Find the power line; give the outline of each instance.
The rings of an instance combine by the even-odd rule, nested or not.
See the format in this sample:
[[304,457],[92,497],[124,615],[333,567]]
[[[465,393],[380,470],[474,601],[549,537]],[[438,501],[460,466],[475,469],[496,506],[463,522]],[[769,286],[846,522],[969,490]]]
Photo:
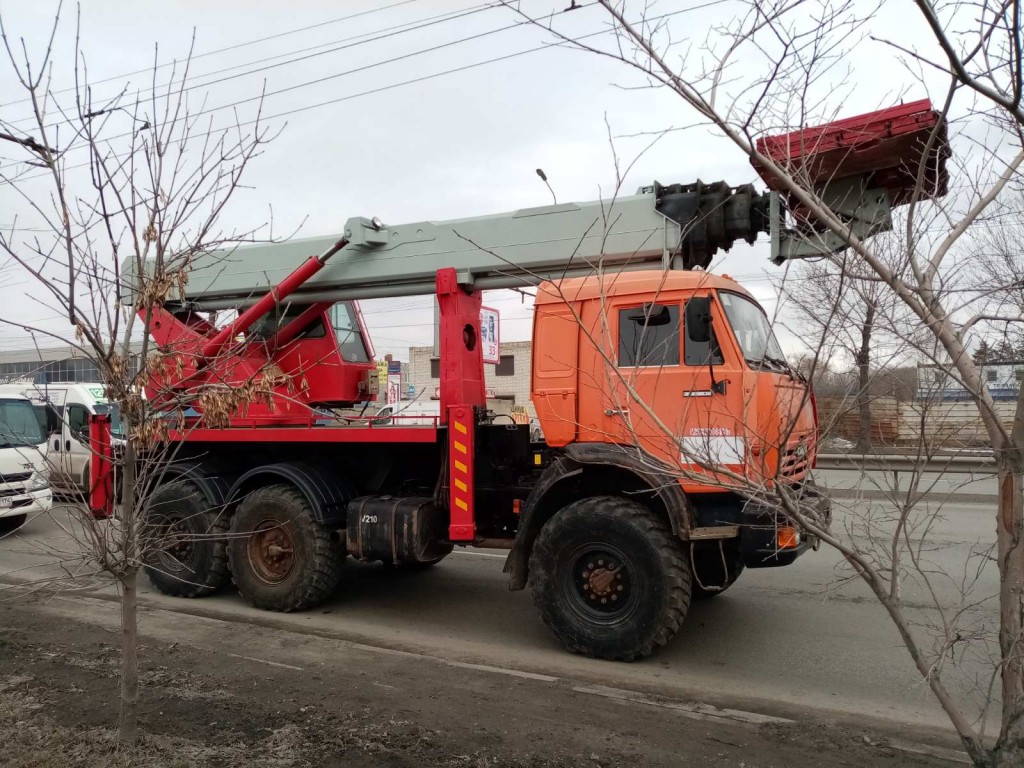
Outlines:
[[[366,33],[314,47],[319,49],[331,44],[335,47],[310,53],[308,48],[298,57],[206,82],[199,82],[180,89],[181,94],[202,88],[206,88],[239,78],[306,61],[311,59],[394,37],[405,33],[418,31],[435,25],[457,20],[483,11],[501,7],[494,4],[485,3],[463,11],[446,13]],[[300,51],[290,51],[280,55],[249,62],[196,76],[197,79],[209,77],[241,68],[261,64],[298,53]],[[173,81],[166,84],[166,92],[157,98],[169,97],[175,88]],[[373,65],[330,76],[337,77],[361,71],[379,65]],[[8,126],[36,119],[31,116],[7,122]],[[146,98],[157,97],[156,88],[146,92]],[[64,123],[58,120],[43,127],[54,128]],[[143,91],[136,92],[136,99],[141,98]],[[98,110],[95,115],[101,114],[104,110]],[[338,45],[339,41],[346,44]],[[314,84],[320,81],[310,81]],[[434,49],[425,49],[429,52]]]
[[[422,82],[554,48],[563,47],[563,43],[558,41],[502,55],[418,77],[281,112],[257,119],[235,123],[231,128],[240,128],[320,108]],[[647,22],[654,22],[727,2],[729,0],[712,0],[702,5],[647,18]],[[233,103],[213,108],[188,116],[189,119],[238,106],[264,97],[252,97]],[[446,47],[529,22],[517,22],[516,24],[447,43],[438,47]],[[269,95],[273,95],[351,73],[350,71],[293,86]],[[577,41],[616,32],[609,28],[573,37]],[[352,71],[359,71],[374,66],[379,66],[408,58],[420,52],[414,52]],[[196,134],[190,138],[199,139],[227,129],[219,129]],[[90,162],[64,167],[64,171],[90,167]],[[22,177],[16,181],[25,181],[46,176],[47,172]],[[103,140],[107,142],[133,135],[130,131]],[[89,145],[77,145],[66,151],[84,148]],[[0,185],[12,184],[14,180],[4,180]]]
[[[211,51],[191,56],[189,60],[193,61],[226,52],[318,28],[414,3],[420,0],[401,0],[390,5],[378,7],[314,24],[235,44]],[[90,83],[93,86],[133,76],[139,74],[146,74],[161,69],[174,66],[178,63],[173,61],[101,79]],[[31,97],[1,104],[0,108],[31,102]],[[77,87],[70,87],[55,91],[50,95],[57,95],[77,90]]]

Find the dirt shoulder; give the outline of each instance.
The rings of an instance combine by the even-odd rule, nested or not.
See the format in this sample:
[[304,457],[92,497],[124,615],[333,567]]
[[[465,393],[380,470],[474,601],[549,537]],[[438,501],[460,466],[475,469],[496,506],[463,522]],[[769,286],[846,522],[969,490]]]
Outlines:
[[465,665],[442,664],[414,654],[368,648],[327,639],[159,611],[144,611],[141,622],[140,674],[142,682],[140,720],[145,736],[135,750],[117,752],[112,727],[116,722],[119,654],[115,604],[86,599],[38,595],[0,604],[0,763],[8,768],[92,766],[357,766],[361,768],[429,766],[508,767],[572,766],[780,766],[950,766],[950,762],[893,749],[866,733],[782,723],[749,724],[695,716],[692,712],[590,693],[542,676],[511,675]]

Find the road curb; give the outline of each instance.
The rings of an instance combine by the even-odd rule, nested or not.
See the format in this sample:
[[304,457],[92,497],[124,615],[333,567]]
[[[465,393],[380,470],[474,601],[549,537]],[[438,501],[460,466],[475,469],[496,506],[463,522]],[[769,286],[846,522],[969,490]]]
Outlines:
[[[905,492],[894,493],[882,490],[836,489],[823,488],[824,494],[833,499],[839,499],[881,501],[892,501],[895,495],[901,499],[905,498]],[[998,498],[995,494],[926,492],[916,497],[921,501],[942,501],[965,504],[995,504]]]
[[[544,674],[521,669],[449,659],[433,654],[407,650],[345,638],[336,633],[315,628],[283,627],[271,623],[255,621],[215,609],[195,607],[191,602],[186,602],[179,608],[153,604],[141,597],[139,603],[140,616],[148,612],[158,612],[216,622],[226,625],[246,625],[269,631],[323,639],[357,651],[415,659],[480,673],[528,680],[544,685],[564,686],[579,694],[615,700],[627,706],[654,707],[670,710],[687,719],[720,722],[730,722],[755,728],[767,725],[782,725],[817,724],[816,721],[781,717],[760,712],[717,706],[703,702],[658,695],[636,690],[606,686],[568,677]],[[869,746],[928,756],[957,764],[971,764],[965,752],[939,746],[884,736],[872,739],[865,735],[864,740]],[[115,595],[96,594],[86,595],[80,593],[73,597],[54,596],[53,600],[72,605],[93,604],[117,605],[120,599]],[[269,665],[301,669],[275,660],[243,656],[220,649],[206,649],[190,643],[197,649],[234,656]],[[0,582],[15,588],[31,586],[18,580],[0,577]]]

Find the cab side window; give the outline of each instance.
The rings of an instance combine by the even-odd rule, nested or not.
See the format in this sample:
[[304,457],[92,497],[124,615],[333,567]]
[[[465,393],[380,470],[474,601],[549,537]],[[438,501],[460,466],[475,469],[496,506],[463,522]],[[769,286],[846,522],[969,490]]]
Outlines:
[[88,412],[84,406],[76,404],[71,404],[66,407],[67,421],[72,437],[81,437],[86,434],[88,419]]
[[651,303],[638,307],[618,310],[619,338],[618,363],[620,367],[674,366],[680,365],[680,311],[678,305],[664,305]]

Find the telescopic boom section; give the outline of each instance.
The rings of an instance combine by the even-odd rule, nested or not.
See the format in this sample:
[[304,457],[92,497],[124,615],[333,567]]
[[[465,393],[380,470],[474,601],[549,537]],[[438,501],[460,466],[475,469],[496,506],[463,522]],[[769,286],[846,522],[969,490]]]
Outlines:
[[[552,205],[487,216],[438,222],[426,221],[388,227],[377,219],[353,218],[347,221],[341,237],[348,242],[325,268],[303,273],[289,299],[294,304],[433,294],[438,270],[455,268],[460,286],[473,290],[522,287],[550,279],[593,274],[598,267],[614,272],[621,270],[707,267],[715,254],[741,240],[751,243],[767,228],[768,194],[757,194],[751,186],[731,187],[724,183],[699,183],[649,186],[636,195],[600,201]],[[308,256],[334,247],[340,236],[297,240],[199,255],[192,260],[184,303],[197,310],[233,309],[247,305],[274,289],[271,303],[281,303],[283,283]],[[138,280],[133,277],[134,261],[128,260],[123,267],[127,279],[124,301],[133,301]]]

